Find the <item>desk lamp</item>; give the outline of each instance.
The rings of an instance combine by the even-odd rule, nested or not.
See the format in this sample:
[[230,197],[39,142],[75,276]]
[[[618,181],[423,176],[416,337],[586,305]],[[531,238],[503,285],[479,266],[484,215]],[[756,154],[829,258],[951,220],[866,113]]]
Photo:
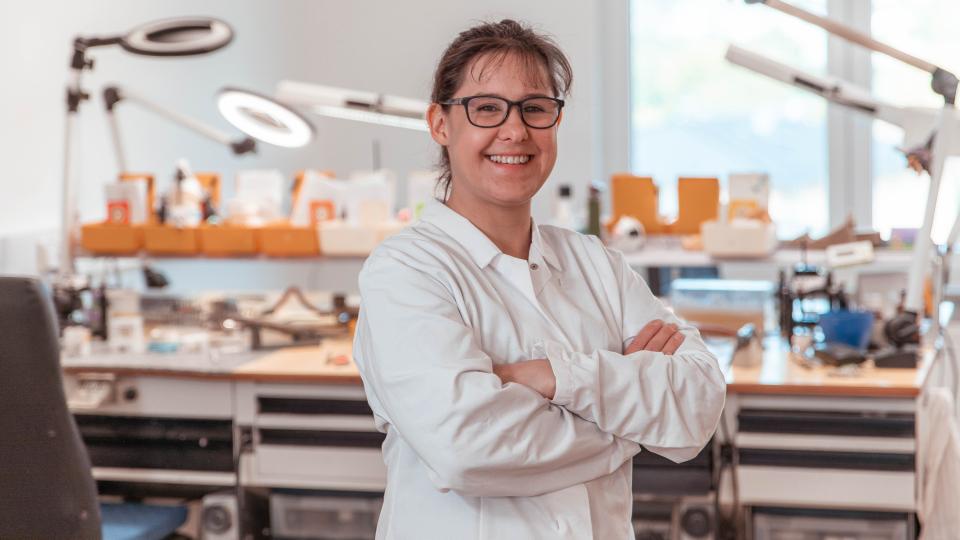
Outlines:
[[86,284],[83,279],[75,274],[74,257],[75,218],[73,184],[71,172],[71,136],[80,106],[90,95],[82,86],[83,72],[94,69],[94,63],[87,53],[94,48],[118,45],[127,52],[139,55],[164,57],[191,56],[213,52],[229,44],[233,37],[233,31],[227,23],[217,19],[206,17],[183,17],[156,21],[141,25],[125,34],[102,36],[77,36],[73,42],[73,51],[69,65],[70,77],[66,90],[66,109],[62,191],[63,195],[62,208],[60,262],[54,287],[54,298],[65,299],[57,305],[66,310]]
[[77,36],[73,43],[73,52],[70,64],[71,76],[66,95],[67,106],[65,131],[61,236],[61,247],[59,273],[62,281],[69,282],[75,280],[73,250],[74,218],[73,182],[71,176],[70,149],[71,135],[80,104],[89,99],[89,94],[82,88],[82,78],[84,71],[93,69],[95,63],[87,56],[91,48],[118,45],[128,52],[139,55],[172,57],[200,55],[215,51],[229,44],[233,37],[233,31],[229,25],[221,20],[205,17],[184,17],[156,21],[144,24],[123,35],[99,36],[91,37]]
[[[856,110],[905,129],[904,149],[911,166],[929,171],[930,182],[922,226],[918,234],[908,275],[907,292],[902,312],[885,324],[886,335],[897,347],[916,342],[918,337],[918,320],[923,308],[923,285],[933,246],[931,232],[946,157],[960,154],[960,115],[955,107],[958,79],[954,74],[940,67],[885,44],[842,24],[801,9],[781,0],[744,0],[748,3],[761,3],[820,27],[842,38],[930,73],[932,90],[944,98],[942,109],[906,108],[882,102],[872,97],[868,91],[836,78],[812,75],[733,45],[729,46],[726,56],[727,60],[772,78],[810,91],[830,101]],[[947,250],[960,236],[960,215],[948,236]],[[916,357],[915,351],[903,350],[892,363],[906,363],[909,357]]]
[[[425,115],[429,104],[424,101],[370,92],[357,91],[295,81],[283,80],[278,83],[275,94],[277,99],[292,106],[301,106],[320,116],[337,118],[428,132]],[[380,169],[380,152],[378,142],[373,142],[373,170]]]
[[296,111],[281,102],[257,93],[236,88],[229,87],[219,90],[217,98],[217,106],[222,116],[235,127],[249,136],[274,145],[291,148],[304,146],[311,141],[316,131],[310,122]]
[[277,102],[254,93],[234,88],[222,89],[218,94],[218,107],[222,115],[248,136],[241,139],[233,139],[227,134],[187,116],[162,106],[128,89],[109,85],[102,91],[120,172],[129,171],[125,157],[118,124],[114,111],[115,106],[123,101],[135,103],[157,114],[205,137],[228,147],[237,155],[257,152],[257,141],[284,147],[297,147],[305,145],[312,139],[314,132],[312,125],[295,111]]

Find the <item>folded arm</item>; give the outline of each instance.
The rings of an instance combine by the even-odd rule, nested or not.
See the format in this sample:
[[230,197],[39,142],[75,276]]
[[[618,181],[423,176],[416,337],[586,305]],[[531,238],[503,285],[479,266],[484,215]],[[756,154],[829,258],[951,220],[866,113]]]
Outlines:
[[601,430],[597,425],[555,405],[527,387],[517,384],[503,384],[493,372],[493,360],[479,347],[473,330],[464,323],[451,292],[438,280],[385,255],[370,257],[360,277],[362,307],[353,351],[375,410],[415,452],[430,472],[432,482],[438,487],[476,496],[531,496],[559,490],[612,473],[640,450],[637,444]]
[[558,405],[594,423],[605,432],[636,442],[655,452],[675,461],[693,458],[709,440],[716,428],[725,399],[725,382],[716,359],[707,349],[695,328],[681,321],[661,303],[618,253],[609,252],[621,295],[622,333],[627,337],[623,352],[601,350],[590,352],[575,351],[555,341],[543,341],[545,360],[507,368],[506,379],[519,376],[521,382],[535,388]]

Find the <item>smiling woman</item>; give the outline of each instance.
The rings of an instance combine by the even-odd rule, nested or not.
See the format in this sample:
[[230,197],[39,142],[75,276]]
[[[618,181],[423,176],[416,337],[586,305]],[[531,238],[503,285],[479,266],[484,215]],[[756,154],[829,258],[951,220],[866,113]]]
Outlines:
[[[447,205],[483,229],[485,224],[498,229],[497,223],[513,227],[517,222],[503,223],[506,216],[525,217],[512,211],[516,206],[528,206],[551,172],[556,161],[557,129],[562,101],[551,95],[554,91],[544,68],[525,60],[517,53],[492,51],[474,58],[465,71],[462,83],[457,90],[457,97],[433,103],[428,111],[427,117],[434,140],[444,147],[450,164],[451,182]],[[503,237],[500,244],[497,238],[492,238],[501,248],[525,259],[524,246],[530,239]]]
[[462,33],[447,49],[439,64],[427,119],[433,139],[440,145],[445,198],[426,207],[419,221],[381,243],[364,264],[359,280],[362,303],[353,351],[378,428],[387,434],[382,450],[389,474],[377,539],[632,538],[632,457],[643,447],[676,461],[691,459],[707,443],[717,424],[725,396],[723,375],[696,330],[667,311],[618,252],[609,251],[596,239],[562,228],[538,225],[531,219],[531,200],[554,169],[564,96],[573,78],[569,63],[554,42],[513,20],[479,25]]

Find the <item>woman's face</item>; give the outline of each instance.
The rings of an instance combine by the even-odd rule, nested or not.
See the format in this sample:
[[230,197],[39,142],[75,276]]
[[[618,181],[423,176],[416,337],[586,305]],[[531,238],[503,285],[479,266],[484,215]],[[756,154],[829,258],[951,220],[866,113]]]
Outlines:
[[[506,122],[496,128],[481,128],[470,124],[463,105],[451,105],[446,111],[434,103],[427,114],[433,139],[448,149],[452,174],[452,191],[448,202],[464,209],[482,210],[491,206],[512,207],[527,205],[547,179],[555,163],[557,150],[557,124],[550,128],[536,129],[526,126],[522,121],[517,107],[512,107]],[[532,67],[514,55],[509,54],[501,59],[483,56],[473,60],[465,73],[463,82],[453,97],[458,98],[480,95],[499,96],[515,102],[533,96],[555,97],[549,85],[546,71],[541,65],[537,69],[538,73],[530,73]]]

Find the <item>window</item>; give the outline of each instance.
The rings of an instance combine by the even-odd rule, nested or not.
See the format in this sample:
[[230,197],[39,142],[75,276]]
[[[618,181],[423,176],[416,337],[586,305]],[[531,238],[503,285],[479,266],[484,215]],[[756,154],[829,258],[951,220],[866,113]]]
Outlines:
[[[677,215],[676,180],[678,176],[717,176],[724,182],[730,172],[765,172],[771,176],[770,212],[783,239],[807,232],[818,236],[828,229],[828,174],[825,100],[730,63],[723,56],[731,42],[809,72],[826,74],[826,33],[818,28],[764,6],[733,2],[705,2],[701,0],[631,0],[631,168],[635,174],[652,176],[660,187],[660,213]],[[796,5],[819,14],[826,14],[826,0],[793,0]]]
[[[872,34],[878,40],[956,73],[960,70],[960,40],[956,39],[956,21],[960,19],[960,3],[940,0],[919,0],[908,2],[889,0],[874,0],[871,19]],[[903,131],[898,127],[876,120],[873,127],[872,162],[874,178],[873,216],[875,228],[885,235],[894,227],[920,228],[922,222],[929,182],[927,173],[920,176],[907,168],[905,159],[898,149],[903,144]],[[873,94],[879,99],[902,107],[942,107],[942,98],[930,90],[930,76],[922,71],[886,56],[874,52],[872,56],[873,80]],[[944,242],[956,216],[960,194],[960,163],[948,162],[942,179],[933,235],[935,241]]]

